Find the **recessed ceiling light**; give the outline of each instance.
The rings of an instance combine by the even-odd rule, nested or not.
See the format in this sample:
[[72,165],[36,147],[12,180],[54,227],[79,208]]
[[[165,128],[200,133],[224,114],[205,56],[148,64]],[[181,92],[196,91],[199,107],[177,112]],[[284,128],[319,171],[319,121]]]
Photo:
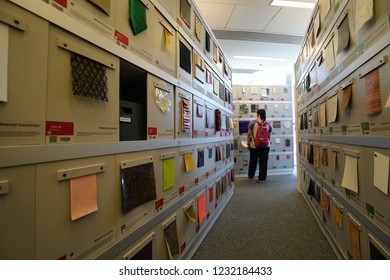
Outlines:
[[306,2],[294,1],[285,1],[273,0],[270,5],[272,6],[276,6],[289,7],[302,8],[313,9],[315,5],[315,3]]
[[233,56],[233,58],[239,59],[243,59],[258,60],[275,61],[286,61],[288,60],[284,58],[270,57],[264,57],[248,56]]

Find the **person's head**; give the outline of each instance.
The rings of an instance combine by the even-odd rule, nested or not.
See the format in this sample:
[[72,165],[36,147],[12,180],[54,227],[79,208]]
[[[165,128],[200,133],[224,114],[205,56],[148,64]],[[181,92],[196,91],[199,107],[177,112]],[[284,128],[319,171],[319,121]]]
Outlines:
[[257,111],[257,115],[262,121],[266,121],[266,110],[264,109],[260,109]]

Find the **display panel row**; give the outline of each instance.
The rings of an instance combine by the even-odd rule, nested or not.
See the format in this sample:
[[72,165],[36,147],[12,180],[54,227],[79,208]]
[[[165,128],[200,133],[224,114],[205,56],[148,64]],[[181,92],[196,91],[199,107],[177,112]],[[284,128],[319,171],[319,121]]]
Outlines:
[[[149,62],[162,70],[175,77],[177,73],[176,62],[185,53],[176,42],[177,37],[181,37],[182,40],[191,41],[196,50],[218,74],[224,82],[231,84],[231,68],[217,41],[205,23],[195,4],[189,0],[143,0],[119,1],[89,1],[77,0],[67,1],[47,0],[46,2],[72,19],[89,28],[130,52]],[[198,65],[201,72],[200,76],[204,76],[204,65]],[[187,64],[186,71],[191,71],[191,64]],[[194,64],[193,70],[197,72]],[[195,73],[193,77],[199,77]]]
[[292,101],[291,86],[271,86],[263,85],[265,86],[257,85],[233,85],[233,101],[265,101],[263,102],[272,101]]
[[388,46],[377,54],[368,62],[357,68],[354,72],[343,79],[335,86],[300,112],[298,119],[301,134],[322,135],[357,135],[388,136],[390,132],[390,127],[387,121],[390,116],[390,82],[385,78],[390,69],[386,59],[390,53],[390,46]]
[[299,144],[299,150],[301,162],[307,166],[311,166],[313,171],[348,200],[356,208],[369,217],[390,235],[390,210],[388,206],[389,200],[389,171],[390,153],[389,149],[379,148],[372,148],[361,146],[355,146],[343,144],[321,142],[317,141],[301,141]]
[[[33,33],[29,45],[36,46],[37,55],[22,62],[19,54],[25,51],[17,47],[12,49],[13,44],[27,43],[23,39],[30,40],[28,36],[22,39],[14,32],[10,32],[11,67],[8,74],[9,83],[6,103],[2,101],[0,113],[2,120],[0,127],[1,146],[9,145],[100,142],[157,139],[171,139],[183,137],[192,137],[193,123],[198,124],[194,131],[198,131],[197,137],[203,136],[228,135],[230,131],[231,117],[229,113],[231,109],[231,93],[215,78],[222,93],[213,94],[218,103],[205,95],[196,98],[198,105],[193,104],[193,94],[149,73],[141,68],[115,56],[63,30],[27,13],[36,26],[40,27],[40,37],[47,31],[50,39],[37,40]],[[37,67],[41,69],[30,82],[20,83],[20,69],[27,69],[34,72],[31,67]],[[37,90],[31,93],[31,99],[24,94],[32,88]],[[49,53],[48,58],[37,61],[31,61],[44,56],[44,53]],[[196,115],[192,115],[193,107],[196,107]],[[217,122],[216,116],[224,119]],[[30,110],[32,104],[34,109]],[[35,113],[30,116],[31,111]]]
[[2,168],[0,174],[3,184],[7,183],[9,189],[1,195],[1,222],[8,225],[1,233],[1,259],[89,259],[97,257],[120,240],[128,238],[136,231],[144,228],[146,224],[160,216],[165,215],[174,208],[183,208],[182,200],[191,198],[193,193],[212,188],[206,193],[210,196],[213,191],[215,199],[211,199],[207,211],[211,212],[215,209],[221,194],[226,194],[227,189],[232,187],[233,172],[231,150],[234,144],[230,142],[219,142],[208,145],[190,146],[143,151],[97,157],[76,159],[16,167]]
[[324,225],[328,234],[332,236],[338,251],[343,259],[352,259],[389,260],[390,256],[389,235],[382,230],[367,222],[362,212],[358,211],[344,200],[329,184],[323,181],[318,176],[312,177],[310,167],[306,168],[303,167],[300,172],[301,182],[301,188],[304,192],[304,196],[317,220]]

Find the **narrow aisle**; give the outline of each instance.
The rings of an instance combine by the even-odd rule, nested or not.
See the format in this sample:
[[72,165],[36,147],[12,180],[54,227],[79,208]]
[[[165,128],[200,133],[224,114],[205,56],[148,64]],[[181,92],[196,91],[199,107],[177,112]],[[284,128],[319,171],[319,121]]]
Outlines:
[[280,175],[278,176],[268,176],[266,183],[261,184],[256,181],[249,181],[245,178],[237,178],[235,182],[236,186],[235,193],[199,247],[192,259],[203,260],[210,259],[215,260],[242,259],[295,260],[333,260],[337,258],[314,218],[302,196],[297,190],[297,175]]

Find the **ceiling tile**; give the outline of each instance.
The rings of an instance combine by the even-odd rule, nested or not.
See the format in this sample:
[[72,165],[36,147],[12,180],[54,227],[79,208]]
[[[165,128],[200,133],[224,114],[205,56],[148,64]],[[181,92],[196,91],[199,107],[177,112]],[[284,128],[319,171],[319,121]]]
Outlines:
[[297,35],[304,35],[308,26],[309,22],[311,18],[312,10],[310,9],[288,8],[283,8],[277,14],[270,22],[263,31],[270,33],[284,34]]
[[223,4],[203,2],[198,2],[197,5],[199,8],[203,16],[206,20],[208,26],[212,29],[225,29],[227,22],[230,17],[234,7],[234,5],[230,4]]
[[266,7],[262,6],[240,5],[236,5],[230,18],[227,24],[226,28],[232,30],[260,31],[262,31],[267,25],[269,21],[273,18],[280,8],[267,6]]

